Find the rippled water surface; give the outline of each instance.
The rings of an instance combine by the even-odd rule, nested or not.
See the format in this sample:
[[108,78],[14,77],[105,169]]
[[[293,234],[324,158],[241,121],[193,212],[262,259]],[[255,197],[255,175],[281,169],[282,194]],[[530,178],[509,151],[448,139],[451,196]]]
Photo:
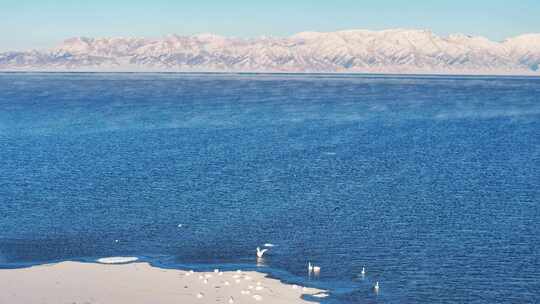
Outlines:
[[[230,269],[256,267],[254,248],[265,243],[275,243],[260,268],[286,281],[330,288],[334,303],[540,303],[540,78],[406,77],[335,75],[88,74],[0,74],[0,267],[8,268],[68,259],[93,259],[106,256],[136,255],[165,267],[208,266],[213,263]],[[307,278],[306,265],[309,260],[323,267],[320,278]],[[381,282],[379,295],[370,290],[375,281]],[[368,269],[365,278],[358,276],[363,265]]]

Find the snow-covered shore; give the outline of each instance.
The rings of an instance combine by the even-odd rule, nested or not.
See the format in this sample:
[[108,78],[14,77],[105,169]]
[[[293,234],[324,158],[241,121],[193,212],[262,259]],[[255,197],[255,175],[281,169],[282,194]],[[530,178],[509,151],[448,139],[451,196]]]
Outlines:
[[128,303],[132,304],[163,303],[270,303],[274,304],[309,303],[301,297],[309,294],[316,298],[326,296],[325,291],[285,284],[276,279],[272,279],[261,273],[240,271],[224,272],[217,270],[213,272],[195,272],[171,269],[164,269],[153,267],[147,263],[138,262],[126,264],[110,265],[95,263],[63,262],[55,264],[43,265],[28,268],[0,270],[0,284],[2,288],[0,295],[0,303],[52,303]]

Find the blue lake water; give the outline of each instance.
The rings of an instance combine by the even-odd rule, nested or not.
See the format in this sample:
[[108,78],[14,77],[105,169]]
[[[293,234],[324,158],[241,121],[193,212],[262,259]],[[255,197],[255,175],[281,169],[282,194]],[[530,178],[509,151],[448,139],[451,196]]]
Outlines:
[[[135,255],[163,267],[214,267],[256,269],[255,247],[269,242],[274,244],[260,269],[286,281],[331,289],[330,303],[540,303],[540,78],[325,75],[115,74],[0,74],[0,268],[10,268],[62,260],[90,260],[101,257]],[[308,260],[322,267],[320,279],[307,277]],[[379,295],[370,290],[375,281],[381,282]],[[365,265],[367,276],[357,276]]]

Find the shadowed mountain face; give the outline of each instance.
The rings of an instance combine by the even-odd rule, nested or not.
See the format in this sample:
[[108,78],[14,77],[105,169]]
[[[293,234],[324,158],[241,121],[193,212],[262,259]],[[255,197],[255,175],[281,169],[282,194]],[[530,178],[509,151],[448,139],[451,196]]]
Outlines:
[[528,34],[508,39],[502,42],[494,42],[482,37],[475,37],[459,34],[441,37],[427,30],[414,30],[397,29],[381,31],[355,30],[325,33],[305,32],[285,38],[262,37],[253,39],[230,38],[207,34],[192,36],[181,36],[173,35],[158,39],[130,38],[71,38],[56,48],[44,51],[10,52],[0,54],[0,70],[120,70],[185,71],[280,72],[371,72],[394,73],[459,73],[482,74],[540,74],[540,34]]

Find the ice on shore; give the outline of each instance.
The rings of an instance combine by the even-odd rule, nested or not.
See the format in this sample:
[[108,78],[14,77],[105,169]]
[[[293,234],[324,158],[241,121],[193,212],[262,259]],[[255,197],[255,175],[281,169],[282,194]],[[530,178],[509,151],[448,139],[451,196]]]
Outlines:
[[101,258],[97,260],[97,262],[105,264],[121,264],[133,262],[138,260],[138,258],[136,257],[108,257],[104,258]]

